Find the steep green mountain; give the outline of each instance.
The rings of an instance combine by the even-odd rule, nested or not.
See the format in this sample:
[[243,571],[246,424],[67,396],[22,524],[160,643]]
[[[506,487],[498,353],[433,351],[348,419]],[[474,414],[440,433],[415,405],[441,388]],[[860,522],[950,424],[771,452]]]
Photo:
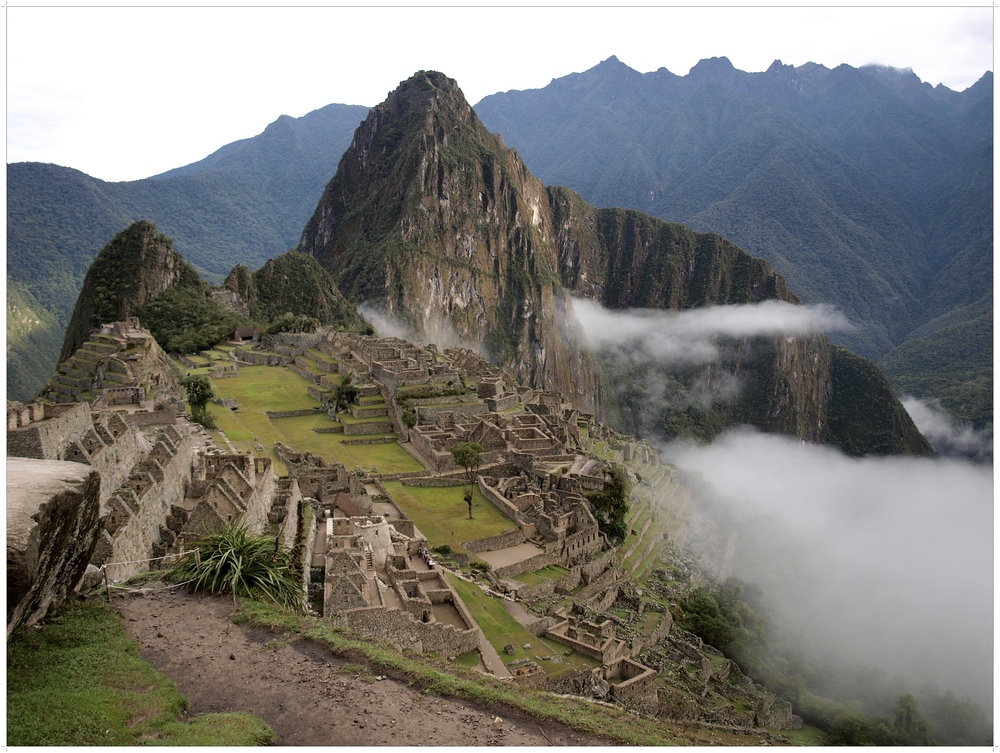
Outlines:
[[[831,69],[811,63],[796,67],[775,62],[764,74],[739,72],[724,57],[701,61],[684,77],[664,69],[642,75],[612,57],[591,70],[557,79],[543,89],[495,94],[475,106],[485,125],[502,135],[546,183],[570,186],[591,203],[634,208],[703,231],[718,232],[752,254],[767,259],[805,301],[833,303],[858,326],[854,332],[837,334],[837,339],[868,358],[880,358],[932,320],[992,296],[992,73],[962,93],[924,84],[911,72],[872,66],[857,69],[844,65]],[[982,349],[972,356],[983,367],[992,356]],[[939,375],[958,389],[963,376]]]
[[174,249],[171,239],[160,233],[152,223],[140,220],[115,236],[94,260],[87,272],[65,335],[59,361],[65,361],[90,337],[91,331],[101,325],[135,316],[147,304],[173,288],[190,292],[195,297],[206,298],[209,288],[195,270]]
[[250,318],[262,324],[268,323],[287,313],[315,318],[321,324],[354,331],[365,331],[368,326],[353,304],[346,299],[337,287],[331,275],[311,256],[293,250],[267,261],[260,269],[252,273],[243,265],[237,266],[226,279],[223,288],[237,294],[249,313]]
[[[769,265],[714,234],[703,234],[635,211],[596,209],[569,189],[545,189],[514,152],[483,126],[454,81],[437,72],[421,72],[401,84],[361,125],[304,231],[300,247],[329,269],[350,301],[368,304],[408,326],[415,338],[485,344],[490,356],[535,388],[559,390],[587,409],[601,410],[614,401],[621,380],[602,375],[578,345],[579,325],[568,302],[572,294],[595,298],[610,308],[642,307],[680,309],[771,300],[799,302]],[[845,359],[820,334],[806,337],[746,338],[724,358],[676,378],[684,394],[712,370],[752,386],[714,411],[720,416],[717,426],[698,418],[708,437],[737,422],[839,445],[853,452],[930,452],[891,390],[879,390],[871,395],[879,410],[861,409],[858,384],[880,375],[874,365],[855,356]],[[653,430],[663,434],[670,416],[662,415]],[[827,415],[850,415],[831,428]],[[856,367],[836,369],[846,361]]]
[[[973,319],[959,320],[954,324],[933,323],[934,327],[925,335],[912,337],[879,360],[879,366],[901,394],[927,399],[938,399],[950,414],[980,430],[993,423],[993,372],[992,361],[994,334],[992,305],[989,311]],[[988,358],[985,363],[980,354],[986,354]]]
[[285,314],[310,317],[324,324],[357,331],[370,331],[370,327],[337,288],[331,276],[311,257],[291,251],[270,260],[252,274],[245,265],[238,265],[230,272],[223,287],[211,288],[173,247],[173,242],[148,221],[138,221],[114,237],[93,261],[86,275],[62,349],[60,361],[65,363],[99,325],[137,316],[167,353],[189,353],[208,348],[231,337],[236,327],[251,323],[264,327]]
[[[8,288],[26,291],[37,300],[36,311],[54,316],[60,331],[68,324],[86,270],[108,239],[132,222],[147,218],[178,243],[191,263],[211,281],[221,282],[232,267],[241,262],[255,267],[295,245],[305,223],[357,125],[367,112],[365,107],[331,105],[299,118],[281,117],[256,137],[229,144],[200,162],[145,180],[109,184],[75,170],[41,163],[20,163],[7,165]],[[8,398],[29,400],[53,371],[59,354],[59,347],[26,345],[8,330]]]
[[[8,279],[7,298],[7,383],[26,383],[33,380],[35,374],[51,374],[50,353],[59,353],[63,337],[63,328],[52,314],[42,307],[27,288],[22,283],[11,283]],[[18,355],[12,359],[12,353]]]

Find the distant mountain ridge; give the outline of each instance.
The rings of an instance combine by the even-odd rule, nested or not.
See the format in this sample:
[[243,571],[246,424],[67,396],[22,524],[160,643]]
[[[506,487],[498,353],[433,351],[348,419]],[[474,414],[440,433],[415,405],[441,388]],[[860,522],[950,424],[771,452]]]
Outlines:
[[[738,72],[725,57],[700,61],[685,77],[663,69],[642,75],[612,57],[590,70],[556,79],[544,89],[494,94],[475,106],[484,123],[517,150],[545,183],[570,186],[593,204],[629,207],[703,231],[716,231],[751,253],[769,260],[805,301],[835,303],[857,326],[856,332],[840,334],[838,339],[869,358],[879,359],[934,322],[960,309],[966,317],[992,316],[992,72],[962,93],[923,83],[911,72],[877,66],[828,68],[811,63],[796,67],[775,62],[763,73]],[[978,421],[992,421],[991,395],[979,393],[978,408],[968,409],[960,379],[933,387],[957,415]],[[978,351],[979,374],[991,370],[992,348]]]
[[317,199],[368,108],[333,104],[299,118],[280,117],[258,136],[229,144],[197,163],[139,181],[107,183],[70,168],[38,163],[16,163],[7,165],[8,229],[8,287],[20,292],[16,301],[8,295],[8,322],[23,321],[17,328],[8,327],[8,398],[29,400],[54,371],[63,335],[89,265],[114,235],[137,220],[149,220],[183,249],[186,258],[208,281],[219,284],[238,262],[254,268],[295,246]]
[[[768,259],[805,301],[832,301],[860,326],[841,340],[869,358],[890,357],[892,349],[906,343],[910,356],[894,361],[894,377],[937,329],[979,319],[975,332],[992,327],[992,73],[962,93],[922,83],[912,72],[876,67],[786,66],[777,61],[764,73],[741,73],[723,57],[699,62],[686,77],[662,69],[641,75],[612,57],[591,70],[557,79],[546,89],[489,96],[474,108],[490,130],[500,131],[542,181],[576,189],[592,204],[630,207],[701,230],[718,232],[753,254]],[[201,273],[217,284],[237,262],[255,267],[298,243],[301,230],[368,108],[332,105],[298,119],[281,117],[259,136],[228,144],[203,160],[142,181],[105,183],[68,168],[32,163],[8,164],[8,396],[28,400],[50,374],[75,297],[90,261],[115,233],[139,218],[150,219],[178,245]],[[918,376],[897,382],[925,397],[939,397],[955,415],[981,424],[992,422],[992,394],[969,384],[992,384],[992,351],[979,336],[973,369],[943,380],[948,365],[925,360]]]
[[[632,372],[598,368],[582,342],[570,295],[592,298],[611,308],[686,309],[777,300],[797,305],[798,299],[766,261],[751,256],[716,234],[701,234],[633,210],[594,208],[569,189],[543,186],[516,153],[485,128],[454,81],[438,71],[420,71],[402,84],[362,122],[303,232],[300,248],[328,268],[349,300],[371,306],[408,327],[415,338],[436,340],[442,332],[461,342],[484,344],[493,360],[535,389],[559,391],[585,410],[604,414],[611,402],[643,401]],[[931,452],[875,365],[816,335],[739,337],[715,359],[688,368],[659,364],[680,400],[668,400],[642,427],[646,436],[711,438],[728,427],[747,423],[763,430],[836,445],[853,455]],[[739,386],[723,395],[704,387],[719,380]],[[629,432],[620,410],[611,424]]]

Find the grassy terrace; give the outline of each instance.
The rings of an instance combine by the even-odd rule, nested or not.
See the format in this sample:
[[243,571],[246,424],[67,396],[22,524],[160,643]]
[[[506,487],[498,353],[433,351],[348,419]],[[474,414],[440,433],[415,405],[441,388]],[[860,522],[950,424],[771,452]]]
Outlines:
[[[313,429],[337,426],[322,413],[282,418],[268,418],[263,411],[291,411],[318,408],[321,403],[308,395],[309,381],[286,368],[261,366],[242,366],[238,377],[212,380],[214,390],[218,397],[237,399],[241,409],[235,412],[210,403],[209,408],[219,427],[238,451],[252,451],[255,436],[266,449],[265,454],[276,462],[276,471],[286,473],[273,451],[274,442],[278,441],[300,452],[311,452],[330,462],[341,462],[351,471],[359,466],[376,467],[383,473],[421,471],[422,465],[395,442],[369,445],[344,445],[344,440],[360,440],[368,438],[394,436],[390,434],[363,435],[346,437],[342,434],[319,434]],[[346,416],[345,421],[353,423],[366,423]]]
[[535,571],[518,574],[514,579],[528,586],[535,586],[552,580],[556,580],[570,571],[568,569],[558,565],[550,565]]
[[[565,646],[552,640],[537,637],[528,631],[507,612],[499,601],[489,596],[474,584],[449,574],[449,580],[490,643],[506,663],[522,659],[541,659],[538,663],[549,676],[557,676],[571,670],[598,667],[600,662],[575,652],[564,655],[570,650]],[[504,653],[505,645],[514,645],[515,653],[511,655]],[[524,645],[531,645],[525,650]]]
[[462,495],[469,489],[467,485],[451,487],[417,487],[405,486],[400,482],[385,482],[385,487],[394,501],[414,522],[431,546],[449,545],[454,551],[463,553],[467,551],[461,546],[461,541],[474,541],[498,535],[511,528],[517,527],[515,523],[501,513],[483,496],[477,486],[473,499],[473,520],[468,519],[468,507]]

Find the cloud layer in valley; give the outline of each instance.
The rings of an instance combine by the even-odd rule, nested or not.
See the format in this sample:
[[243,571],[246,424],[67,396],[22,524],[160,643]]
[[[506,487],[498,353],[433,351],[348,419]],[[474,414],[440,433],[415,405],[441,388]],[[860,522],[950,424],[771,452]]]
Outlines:
[[708,446],[674,444],[664,449],[664,458],[679,467],[697,472],[729,502],[736,539],[730,574],[761,586],[785,634],[795,636],[813,659],[835,667],[861,663],[907,679],[913,688],[924,682],[971,696],[986,708],[992,708],[993,664],[993,468],[950,459],[881,458],[850,459],[831,448],[743,430],[727,433]]
[[950,415],[937,401],[928,401],[906,395],[901,401],[919,430],[928,440],[939,455],[965,457],[978,461],[992,462],[993,452],[993,435],[992,428],[978,430],[967,424],[963,424]]

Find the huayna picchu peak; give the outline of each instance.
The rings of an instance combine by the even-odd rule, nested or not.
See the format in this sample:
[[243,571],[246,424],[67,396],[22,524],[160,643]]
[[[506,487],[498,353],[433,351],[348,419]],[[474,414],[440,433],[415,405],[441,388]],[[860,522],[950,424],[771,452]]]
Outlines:
[[[404,324],[416,338],[482,345],[482,352],[533,387],[561,390],[581,406],[615,422],[628,417],[615,409],[615,387],[583,347],[570,297],[592,297],[611,309],[635,307],[677,309],[778,300],[798,304],[798,299],[772,267],[714,234],[701,234],[632,210],[594,208],[569,189],[542,186],[518,155],[482,124],[454,81],[437,72],[420,72],[404,82],[362,122],[303,233],[300,247],[331,271],[344,294],[357,305],[367,305]],[[830,369],[840,358],[822,334],[799,338],[763,338],[728,363],[709,366],[728,370],[753,386],[728,404],[694,408],[696,425],[713,427],[704,439],[735,422],[866,452],[927,454],[930,450],[891,391],[879,392],[897,432],[874,420],[850,423],[867,440],[842,436],[843,422],[830,423],[826,417],[845,413],[840,403],[855,394],[849,384],[834,390]],[[688,369],[681,379],[689,384],[700,378]],[[666,415],[660,423],[677,424]]]

